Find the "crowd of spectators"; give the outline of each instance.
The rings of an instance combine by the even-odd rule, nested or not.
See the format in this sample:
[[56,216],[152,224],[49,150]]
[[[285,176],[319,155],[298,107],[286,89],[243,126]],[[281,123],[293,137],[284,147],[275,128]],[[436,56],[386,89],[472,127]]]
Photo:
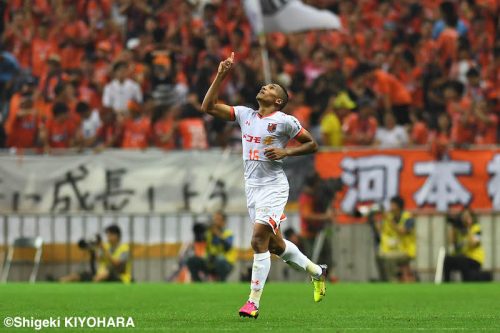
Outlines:
[[[17,149],[32,148],[44,153],[56,148],[92,148],[100,150],[109,147],[144,149],[153,146],[165,149],[202,149],[215,146],[227,147],[240,144],[239,129],[232,124],[205,117],[198,110],[220,61],[235,51],[236,65],[220,96],[227,104],[256,106],[255,96],[264,80],[259,45],[254,37],[240,0],[81,0],[67,1],[45,0],[0,0],[1,34],[0,69],[1,145]],[[289,88],[291,99],[284,111],[297,117],[324,146],[339,147],[349,145],[400,147],[411,145],[427,145],[440,154],[453,145],[466,147],[473,144],[497,144],[500,109],[500,72],[499,5],[496,0],[436,1],[432,0],[316,0],[304,2],[333,11],[340,16],[344,29],[337,31],[313,31],[293,34],[273,33],[266,35],[273,79]]]

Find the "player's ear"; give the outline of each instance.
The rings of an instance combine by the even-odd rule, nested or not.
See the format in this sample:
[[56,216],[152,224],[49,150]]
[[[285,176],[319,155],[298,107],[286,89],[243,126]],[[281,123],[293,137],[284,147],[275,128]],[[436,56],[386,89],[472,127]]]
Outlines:
[[279,108],[280,110],[283,106],[283,102],[284,103],[283,99],[279,98],[278,97],[275,101],[275,103]]

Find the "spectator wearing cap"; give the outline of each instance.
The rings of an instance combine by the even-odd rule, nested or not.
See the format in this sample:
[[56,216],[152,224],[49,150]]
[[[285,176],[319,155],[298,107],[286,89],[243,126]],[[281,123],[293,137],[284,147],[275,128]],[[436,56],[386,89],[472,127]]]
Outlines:
[[152,96],[155,102],[156,106],[167,107],[167,108],[175,105],[182,104],[186,97],[187,89],[185,85],[178,82],[176,72],[171,60],[166,54],[160,54],[155,57],[153,61],[153,68],[151,81],[152,89]]
[[136,101],[130,100],[127,107],[128,111],[123,121],[123,134],[121,147],[127,149],[146,149],[149,145],[152,136],[151,129],[151,118],[143,112],[143,107]]
[[347,116],[342,128],[344,136],[344,141],[345,145],[356,146],[373,145],[378,125],[376,118],[374,116],[374,101],[366,98],[364,98],[358,101],[357,106],[358,112],[352,112]]
[[127,77],[127,64],[124,62],[117,62],[113,67],[113,71],[114,79],[104,87],[102,102],[103,106],[111,109],[118,114],[123,114],[127,109],[127,105],[130,100],[134,100],[138,103],[142,103],[143,96],[140,86],[134,81],[128,78]]
[[63,72],[61,66],[61,57],[57,54],[51,54],[47,59],[47,68],[40,79],[38,89],[43,97],[45,102],[50,102],[54,100],[56,94],[55,90],[58,85],[60,85],[63,79]]
[[350,98],[346,92],[342,92],[338,95],[331,98],[327,109],[321,121],[320,125],[323,145],[336,148],[341,147],[343,144],[342,121],[350,111],[356,107],[356,105]]

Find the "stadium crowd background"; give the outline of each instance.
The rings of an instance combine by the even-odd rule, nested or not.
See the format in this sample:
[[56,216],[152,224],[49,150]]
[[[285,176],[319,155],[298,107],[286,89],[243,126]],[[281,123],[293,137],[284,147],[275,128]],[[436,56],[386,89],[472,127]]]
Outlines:
[[[240,0],[169,0],[86,0],[64,1],[38,0],[0,0],[1,26],[0,84],[2,116],[0,146],[20,148],[34,148],[40,153],[55,148],[143,148],[155,146],[165,149],[202,149],[214,146],[238,146],[240,139],[238,126],[204,116],[197,111],[221,60],[234,51],[237,64],[232,75],[225,83],[220,98],[228,104],[256,106],[255,96],[264,80],[260,50],[247,19]],[[494,0],[437,1],[433,0],[348,0],[318,0],[305,2],[338,13],[343,25],[343,31],[317,31],[294,34],[274,33],[266,35],[273,79],[288,87],[292,98],[284,111],[297,117],[324,146],[339,147],[349,145],[396,147],[427,145],[441,157],[449,146],[499,143],[500,75],[499,3]]]

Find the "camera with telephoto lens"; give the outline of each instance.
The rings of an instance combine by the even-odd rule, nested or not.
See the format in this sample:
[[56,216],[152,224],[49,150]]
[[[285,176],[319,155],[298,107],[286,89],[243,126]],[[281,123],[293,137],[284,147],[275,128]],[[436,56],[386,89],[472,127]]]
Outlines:
[[453,214],[447,214],[446,217],[446,223],[452,226],[452,227],[460,230],[465,229],[465,226],[462,220],[462,218],[461,214],[451,215]]
[[87,250],[91,250],[95,248],[101,243],[102,239],[100,235],[98,234],[97,234],[92,238],[85,239],[83,238],[78,241],[78,246],[80,249]]

